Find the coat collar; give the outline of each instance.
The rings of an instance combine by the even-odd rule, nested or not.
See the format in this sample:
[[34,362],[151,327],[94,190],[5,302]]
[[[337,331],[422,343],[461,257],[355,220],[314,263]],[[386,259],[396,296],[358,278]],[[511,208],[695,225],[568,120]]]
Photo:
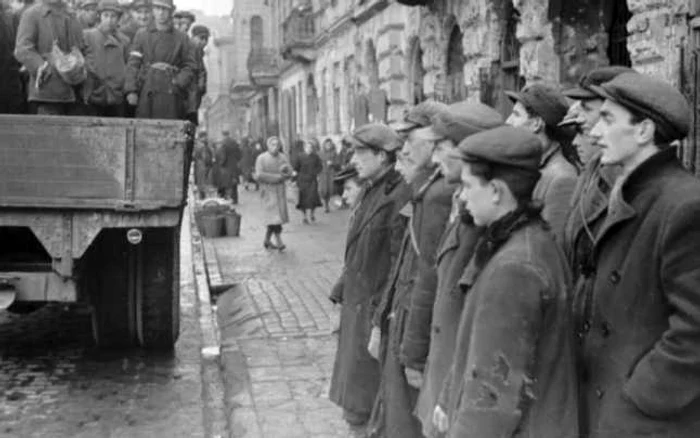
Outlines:
[[561,146],[555,142],[552,146],[547,152],[543,154],[540,164],[540,169],[546,167],[553,158],[559,154],[561,154]]

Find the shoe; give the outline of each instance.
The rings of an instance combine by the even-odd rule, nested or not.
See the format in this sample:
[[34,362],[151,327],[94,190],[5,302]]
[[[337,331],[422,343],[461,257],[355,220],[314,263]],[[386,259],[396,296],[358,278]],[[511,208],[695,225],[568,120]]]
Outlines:
[[314,222],[316,221],[315,215],[311,215],[311,221]]
[[305,224],[309,224],[309,222],[307,218],[305,217],[304,216],[303,223]]
[[264,242],[264,248],[267,249],[279,249],[279,247],[272,243],[268,241]]
[[281,245],[276,247],[276,249],[277,249],[281,252],[285,250],[286,249],[286,245],[282,244]]

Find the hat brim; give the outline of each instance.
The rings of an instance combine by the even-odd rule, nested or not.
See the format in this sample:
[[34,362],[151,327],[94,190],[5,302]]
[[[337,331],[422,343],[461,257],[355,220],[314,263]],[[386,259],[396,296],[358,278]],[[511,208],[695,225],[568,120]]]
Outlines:
[[565,96],[571,99],[578,100],[585,100],[596,99],[601,98],[597,94],[590,90],[579,87],[574,87],[574,88],[567,90],[563,92],[564,96]]
[[591,89],[599,98],[606,99],[613,101],[617,101],[610,93],[605,90],[602,86],[593,85],[592,84]]
[[418,128],[420,128],[420,126],[412,122],[406,121],[400,121],[402,122],[397,122],[395,123],[391,126],[394,131],[399,132],[403,132]]
[[412,134],[416,138],[421,140],[430,141],[437,141],[442,140],[446,138],[445,136],[440,134],[434,130],[432,126],[416,129]]
[[382,150],[380,149],[382,148],[378,148],[366,143],[364,143],[358,140],[352,136],[347,136],[346,135],[345,140],[354,150],[357,149]]
[[521,102],[523,101],[522,96],[520,93],[511,91],[505,91],[506,96],[514,103],[517,102]]

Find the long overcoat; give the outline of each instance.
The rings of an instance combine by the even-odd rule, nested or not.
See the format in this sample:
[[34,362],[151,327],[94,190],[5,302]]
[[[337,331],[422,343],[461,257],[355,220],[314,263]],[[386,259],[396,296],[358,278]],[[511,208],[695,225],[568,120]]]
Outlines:
[[254,177],[260,186],[260,194],[263,211],[263,225],[281,225],[289,222],[288,209],[286,195],[286,183],[291,167],[286,155],[281,152],[274,156],[269,152],[265,152],[258,156],[256,160]]
[[440,237],[443,233],[451,211],[452,197],[457,185],[447,183],[445,178],[428,168],[411,185],[413,192],[411,205],[412,212],[398,259],[392,271],[391,279],[374,316],[373,325],[382,328],[382,381],[370,428],[386,436],[415,437],[422,437],[420,422],[413,414],[419,390],[411,386],[405,378],[405,367],[423,371],[427,356],[430,336],[429,330],[435,290],[428,290],[418,278],[430,275],[427,271],[434,269],[435,257]]
[[579,438],[573,329],[570,325],[570,274],[563,252],[542,222],[534,221],[513,228],[506,239],[491,257],[480,258],[480,250],[490,246],[486,236],[499,235],[490,228],[483,235],[460,281],[462,287],[468,289],[457,333],[457,341],[449,374],[445,380],[438,404],[449,417],[448,437],[501,438]]
[[82,27],[75,17],[63,6],[49,5],[43,2],[39,2],[25,10],[20,19],[15,49],[15,58],[24,65],[29,72],[30,77],[28,91],[28,101],[63,103],[71,103],[76,101],[76,97],[73,87],[64,81],[55,69],[51,67],[51,73],[47,80],[37,89],[36,78],[38,69],[49,59],[54,41],[57,41],[59,48],[64,52],[69,53],[74,46],[84,51]]
[[321,150],[319,154],[323,167],[318,179],[319,194],[321,199],[328,200],[335,194],[335,184],[333,180],[336,174],[340,169],[340,157],[335,148],[329,150],[325,149]]
[[343,272],[334,286],[330,297],[332,301],[342,303],[338,344],[330,388],[330,400],[347,410],[360,415],[370,415],[379,386],[380,372],[379,363],[368,354],[367,347],[371,326],[371,320],[389,278],[390,270],[398,255],[400,243],[405,229],[406,220],[398,213],[410,198],[410,190],[394,169],[387,171],[379,178],[364,188],[359,198],[359,202],[352,216],[346,241],[345,258]]
[[216,164],[217,168],[215,186],[221,189],[229,189],[238,184],[240,173],[240,162],[242,157],[242,153],[239,145],[233,138],[227,137],[222,142],[216,153]]
[[684,170],[677,160],[675,148],[668,148],[645,161],[625,179],[620,192],[612,191],[608,212],[597,235],[593,250],[594,270],[590,275],[593,286],[588,297],[576,301],[585,303],[582,317],[586,322],[580,334],[583,338],[583,359],[585,414],[592,438],[621,438],[645,436],[660,438],[696,438],[700,429],[700,262],[700,182]]
[[314,209],[321,206],[321,201],[318,188],[318,177],[322,170],[323,165],[318,155],[314,151],[310,154],[302,153],[294,160],[293,167],[297,174],[296,179],[298,190],[298,202],[295,208],[302,210]]
[[429,438],[437,437],[438,433],[432,422],[434,409],[437,403],[444,379],[448,374],[455,348],[457,331],[465,297],[465,293],[459,285],[459,280],[474,252],[475,246],[481,233],[481,228],[475,226],[466,212],[459,214],[457,199],[454,203],[455,214],[447,226],[439,244],[439,248],[436,254],[436,268],[427,272],[419,280],[424,290],[434,286],[436,290],[429,333],[430,339],[429,350],[423,375],[423,382],[414,413],[421,422],[424,435]]
[[187,35],[171,27],[167,30],[158,30],[154,25],[138,30],[131,45],[126,76],[125,93],[138,93],[138,102],[136,112],[137,118],[174,119],[184,119],[186,115],[188,89],[197,69],[197,63],[192,45]]
[[541,201],[545,207],[541,215],[549,224],[556,238],[561,239],[566,220],[569,214],[572,196],[577,182],[577,170],[564,156],[560,148],[556,148],[544,157],[540,170],[541,176],[533,192],[533,199]]
[[129,42],[128,38],[120,32],[108,33],[103,32],[99,27],[83,30],[86,47],[86,54],[85,58],[88,72],[88,77],[83,87],[83,92],[86,103],[104,106],[122,105],[124,101],[124,91]]

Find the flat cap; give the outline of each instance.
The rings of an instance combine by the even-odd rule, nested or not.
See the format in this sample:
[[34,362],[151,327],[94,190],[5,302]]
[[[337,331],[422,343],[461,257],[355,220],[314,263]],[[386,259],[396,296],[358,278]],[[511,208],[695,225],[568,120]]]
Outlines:
[[635,72],[621,74],[611,81],[598,86],[591,87],[601,96],[614,102],[653,121],[660,136],[664,141],[669,142],[685,138],[690,130],[690,108],[688,102],[681,92],[666,82],[653,77]]
[[630,72],[634,72],[634,70],[628,67],[622,66],[607,66],[605,67],[597,68],[581,76],[581,77],[577,86],[571,89],[566,90],[563,94],[567,97],[577,100],[583,100],[598,99],[601,97],[591,89],[591,86],[598,86],[613,79],[620,74]]
[[195,18],[194,14],[188,11],[178,10],[173,14],[173,18],[189,19],[190,20],[194,22]]
[[542,83],[535,83],[524,87],[519,93],[508,91],[504,92],[512,101],[521,103],[529,110],[533,112],[544,120],[545,124],[551,127],[555,127],[560,123],[567,113],[569,105],[564,95],[554,86]]
[[141,8],[151,8],[152,4],[150,0],[134,0],[134,1],[130,3],[129,8],[133,10],[135,10]]
[[440,112],[446,111],[448,107],[447,105],[433,100],[426,100],[411,108],[404,114],[403,121],[396,123],[393,127],[397,132],[408,131],[414,129],[426,127],[431,125],[431,119]]
[[208,37],[210,36],[210,32],[209,28],[203,25],[194,25],[191,30],[192,35],[195,36],[201,36]]
[[457,150],[451,154],[456,157],[468,162],[473,161],[482,161],[509,166],[516,168],[538,171],[540,166],[543,151],[541,142],[536,135],[522,128],[503,126],[469,136],[459,143]]
[[335,174],[333,178],[333,182],[341,183],[358,176],[358,170],[353,166],[348,166]]
[[449,105],[445,111],[440,112],[433,117],[431,126],[421,131],[420,137],[433,141],[445,139],[451,139],[456,145],[465,138],[476,133],[503,125],[503,118],[496,110],[482,103],[478,102],[463,101]]
[[112,11],[118,14],[123,13],[123,9],[119,3],[115,0],[100,0],[99,4],[97,9],[99,13],[106,11]]
[[349,136],[346,137],[347,141],[355,148],[367,148],[389,152],[395,151],[401,147],[401,141],[397,133],[386,125],[381,123],[370,123],[359,127]]
[[159,7],[164,8],[172,10],[171,11],[175,9],[175,7],[173,3],[173,0],[152,0],[151,3],[153,7]]
[[80,0],[78,3],[78,8],[84,8],[90,6],[94,6],[98,5],[98,0]]

